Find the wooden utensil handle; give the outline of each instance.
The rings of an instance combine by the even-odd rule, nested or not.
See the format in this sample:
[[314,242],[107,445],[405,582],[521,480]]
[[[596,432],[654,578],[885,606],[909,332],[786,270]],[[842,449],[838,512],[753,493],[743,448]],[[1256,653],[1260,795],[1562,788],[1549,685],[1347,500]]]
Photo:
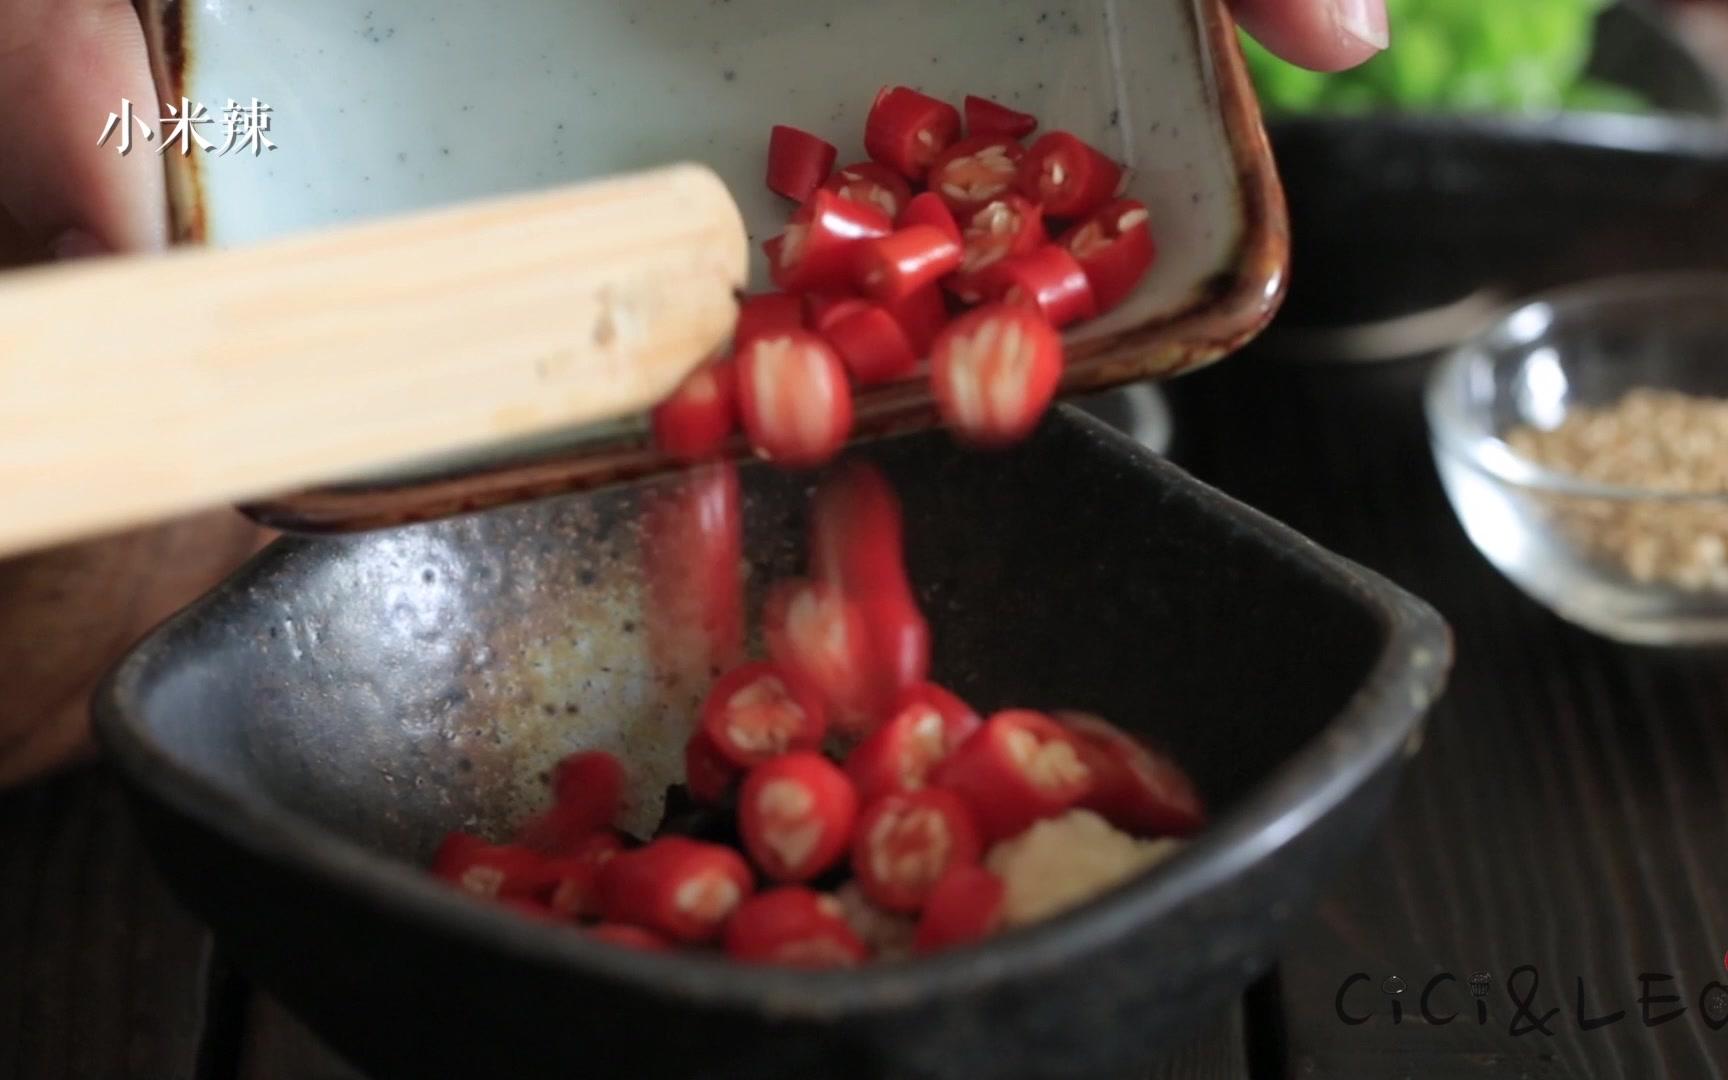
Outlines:
[[14,272],[0,283],[0,554],[214,504],[236,501],[639,410],[659,399],[730,334],[748,261],[743,219],[719,178],[702,166],[677,167],[233,250],[191,249]]

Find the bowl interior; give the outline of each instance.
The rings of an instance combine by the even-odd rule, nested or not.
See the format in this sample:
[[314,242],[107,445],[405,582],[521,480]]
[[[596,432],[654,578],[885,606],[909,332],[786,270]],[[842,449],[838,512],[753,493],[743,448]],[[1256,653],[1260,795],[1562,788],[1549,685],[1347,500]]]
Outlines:
[[[1248,208],[1232,142],[1250,140],[1248,131],[1227,132],[1214,48],[1228,40],[1220,0],[1083,1],[1060,7],[1024,0],[933,7],[918,0],[788,5],[770,0],[660,0],[602,4],[523,0],[500,12],[456,0],[381,0],[359,8],[339,0],[308,0],[294,5],[190,4],[145,0],[170,101],[183,94],[220,114],[227,99],[268,103],[277,150],[260,155],[168,155],[180,231],[216,245],[242,244],[345,222],[694,159],[715,167],[739,203],[753,242],[753,288],[769,287],[759,244],[783,229],[792,206],[763,186],[769,127],[782,123],[810,129],[840,147],[839,165],[863,160],[863,121],[879,86],[902,82],[957,102],[972,92],[1036,113],[1045,129],[1073,130],[1131,168],[1125,191],[1149,205],[1159,248],[1157,265],[1123,306],[1072,331],[1070,347],[1116,348],[1119,335],[1189,309],[1216,292],[1242,254]],[[645,429],[639,416],[408,465],[370,479],[395,481],[632,438]],[[1144,374],[1181,366],[1178,356],[1133,356]]]
[[[547,502],[436,524],[330,541],[286,540],[144,647],[125,675],[113,724],[160,756],[165,771],[217,787],[229,798],[304,822],[376,853],[419,861],[451,827],[498,834],[545,798],[544,773],[557,757],[577,747],[611,747],[627,756],[635,782],[629,825],[641,831],[659,816],[658,796],[681,768],[681,747],[710,674],[702,663],[663,662],[645,633],[637,510],[652,489],[638,488]],[[1021,450],[988,456],[958,452],[936,435],[887,441],[868,449],[898,483],[907,508],[910,569],[935,634],[935,676],[984,710],[1012,704],[1089,709],[1150,735],[1192,771],[1213,808],[1225,814],[1343,713],[1388,648],[1386,612],[1321,553],[1207,491],[1118,435],[1069,411]],[[768,581],[798,568],[807,480],[753,468],[744,470],[752,604]],[[1360,730],[1340,756],[1369,752]]]

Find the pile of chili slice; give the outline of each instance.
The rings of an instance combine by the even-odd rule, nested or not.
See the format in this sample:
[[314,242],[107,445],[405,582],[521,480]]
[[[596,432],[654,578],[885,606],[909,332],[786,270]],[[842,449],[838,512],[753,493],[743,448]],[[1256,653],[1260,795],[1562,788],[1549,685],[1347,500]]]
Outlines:
[[837,147],[801,129],[778,125],[771,131],[766,178],[769,189],[798,204],[783,232],[763,244],[777,291],[744,297],[730,351],[692,374],[651,416],[656,443],[668,455],[690,462],[714,457],[740,427],[759,456],[790,468],[814,467],[832,458],[851,434],[853,389],[924,374],[945,424],[968,444],[996,447],[1029,435],[1050,403],[1064,367],[1061,328],[1108,311],[1128,297],[1155,260],[1147,207],[1120,195],[1125,173],[1115,161],[1070,133],[1051,131],[1024,145],[1039,125],[1033,116],[969,95],[963,110],[905,86],[881,89],[868,114],[863,138],[868,160],[836,168]]
[[[887,480],[868,464],[849,463],[827,473],[812,501],[807,574],[771,586],[761,618],[767,659],[738,663],[713,682],[685,751],[685,776],[655,837],[640,845],[615,828],[626,779],[622,763],[603,751],[578,752],[562,761],[551,776],[552,805],[503,844],[452,832],[438,851],[432,871],[455,886],[542,919],[574,925],[596,938],[632,948],[718,950],[740,962],[812,968],[849,967],[889,955],[865,925],[899,925],[920,954],[978,941],[1001,928],[1006,883],[985,865],[991,847],[1082,807],[1133,837],[1183,836],[1200,827],[1204,814],[1194,787],[1174,762],[1124,731],[1090,714],[1011,709],[985,716],[929,678],[931,635],[903,565],[902,508]],[[697,470],[681,498],[735,520],[719,534],[736,530],[736,479],[729,464]],[[681,613],[712,634],[716,656],[736,652],[738,603],[725,595],[697,614]]]

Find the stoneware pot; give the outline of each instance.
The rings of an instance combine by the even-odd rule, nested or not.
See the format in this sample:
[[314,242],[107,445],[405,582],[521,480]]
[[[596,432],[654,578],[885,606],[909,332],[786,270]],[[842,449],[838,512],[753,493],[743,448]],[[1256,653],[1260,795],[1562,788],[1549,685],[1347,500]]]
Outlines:
[[[738,966],[712,955],[627,951],[493,907],[434,881],[422,869],[444,830],[462,827],[498,837],[545,797],[545,769],[579,746],[612,748],[630,761],[632,826],[653,821],[706,680],[661,669],[645,639],[637,509],[653,485],[639,485],[338,540],[286,539],[140,645],[98,694],[97,728],[141,808],[145,836],[173,888],[214,930],[221,950],[344,1054],[379,1077],[955,1077],[1143,1076],[1148,1059],[1182,1040],[1270,965],[1282,930],[1305,915],[1317,890],[1374,829],[1451,659],[1447,629],[1427,605],[1193,480],[1126,436],[1065,407],[1028,444],[999,456],[960,452],[939,434],[881,440],[862,451],[883,465],[906,500],[909,569],[935,634],[935,676],[984,710],[1012,705],[1093,710],[1164,744],[1194,775],[1215,820],[1175,857],[1107,896],[1046,923],[932,958],[822,974]],[[742,474],[752,599],[800,559],[807,479],[749,466]]]
[[[663,0],[616,3],[519,0],[500,6],[445,0],[305,0],[291,5],[140,0],[163,98],[203,104],[219,117],[229,101],[270,105],[272,151],[168,154],[176,233],[183,240],[228,246],[364,218],[696,158],[725,177],[757,242],[778,233],[792,209],[762,182],[768,129],[778,122],[806,127],[837,144],[842,164],[862,159],[862,123],[879,86],[902,82],[955,101],[975,92],[1038,114],[1045,130],[1070,129],[1131,167],[1126,192],[1149,205],[1160,254],[1152,272],[1123,307],[1070,333],[1064,389],[1081,392],[1184,371],[1231,351],[1266,324],[1283,292],[1287,247],[1281,194],[1224,0],[1094,0],[1053,7],[1036,0],[934,5],[918,0],[788,5],[770,0]],[[264,522],[296,530],[344,529],[415,520],[654,473],[668,464],[647,446],[640,416],[450,460],[250,508]],[[860,393],[856,424],[863,435],[925,425],[932,415],[924,380],[915,378]]]

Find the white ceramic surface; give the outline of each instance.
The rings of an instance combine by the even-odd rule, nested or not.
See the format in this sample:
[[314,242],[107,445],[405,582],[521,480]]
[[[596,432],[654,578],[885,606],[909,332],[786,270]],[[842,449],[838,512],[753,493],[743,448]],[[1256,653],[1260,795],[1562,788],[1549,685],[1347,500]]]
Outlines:
[[[924,0],[794,4],[769,0],[377,0],[295,0],[143,0],[163,89],[220,110],[229,99],[269,103],[276,149],[257,157],[197,155],[190,166],[176,157],[179,220],[205,242],[230,245],[381,215],[688,159],[709,163],[728,181],[757,243],[783,228],[791,206],[763,187],[764,154],[771,124],[788,123],[816,131],[840,147],[840,164],[863,159],[861,124],[879,86],[902,82],[952,100],[979,93],[1038,114],[1044,129],[1072,130],[1131,166],[1128,192],[1150,206],[1160,259],[1136,296],[1113,313],[1073,330],[1070,343],[1120,353],[1120,334],[1192,307],[1242,259],[1247,204],[1205,29],[1220,0],[977,0],[937,5]],[[513,455],[606,439],[641,428],[640,417],[506,448]],[[420,463],[420,474],[476,463],[460,459]],[[756,286],[766,277],[756,251]],[[1164,367],[1182,366],[1178,347]]]

